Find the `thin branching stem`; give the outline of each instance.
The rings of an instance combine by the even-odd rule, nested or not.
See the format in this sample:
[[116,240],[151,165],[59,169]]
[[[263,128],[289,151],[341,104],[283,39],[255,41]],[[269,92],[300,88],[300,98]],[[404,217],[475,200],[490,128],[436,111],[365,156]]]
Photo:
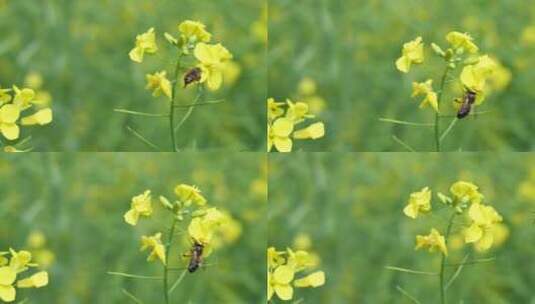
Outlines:
[[165,246],[165,260],[164,267],[163,284],[165,303],[169,304],[169,294],[168,281],[169,267],[168,269],[169,262],[170,250],[174,235],[174,231],[178,221],[176,217],[173,217],[173,222],[169,231],[168,237]]
[[[438,110],[435,115],[434,131],[435,139],[435,148],[436,152],[440,152],[441,148],[440,139],[440,115]],[[447,77],[451,68],[450,68],[449,64],[448,64],[445,69],[444,73],[442,77],[438,94],[437,101],[438,105],[438,109],[440,109],[440,105],[442,100],[443,94],[445,87]]]
[[176,89],[178,85],[179,81],[178,82],[180,72],[182,55],[181,53],[177,59],[174,74],[174,81],[172,87],[172,93],[169,111],[169,122],[170,134],[171,138],[172,152],[177,152],[176,141],[176,135],[174,127],[175,106],[177,91]]
[[[445,280],[445,275],[446,261],[447,257],[446,254],[442,253],[442,255],[440,271],[439,275],[440,279],[439,281],[440,285],[440,294],[441,304],[445,304],[446,302],[446,295],[445,291],[446,291],[444,280]],[[446,248],[447,246],[447,242],[451,232],[455,217],[456,217],[457,213],[455,211],[450,217],[444,238],[445,238]]]

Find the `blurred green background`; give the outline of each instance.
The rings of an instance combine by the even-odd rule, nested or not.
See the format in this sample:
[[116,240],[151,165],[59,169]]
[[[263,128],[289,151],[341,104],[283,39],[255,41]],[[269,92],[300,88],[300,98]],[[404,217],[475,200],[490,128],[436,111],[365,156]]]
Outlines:
[[[0,0],[0,27],[3,33],[0,43],[0,85],[4,88],[16,83],[21,87],[27,75],[33,72],[38,73],[44,81],[42,88],[52,94],[52,107],[55,115],[53,124],[24,132],[23,136],[33,133],[33,146],[40,151],[152,151],[150,148],[126,130],[128,125],[166,151],[170,145],[167,119],[135,117],[114,113],[113,108],[125,108],[143,112],[168,113],[168,103],[162,98],[154,99],[145,88],[145,74],[172,68],[171,48],[162,36],[165,31],[176,35],[179,23],[187,19],[198,20],[206,24],[215,41],[220,42],[232,52],[238,68],[231,70],[223,88],[206,96],[205,100],[226,99],[222,104],[198,107],[177,135],[179,148],[183,150],[224,150],[238,151],[265,150],[266,118],[265,96],[266,86],[265,49],[266,20],[262,1],[240,0],[206,1],[182,0],[134,0],[124,1],[102,0],[72,0],[22,1]],[[157,56],[149,56],[141,66],[130,61],[128,54],[134,45],[136,35],[147,31],[151,26],[156,28],[160,50]],[[180,92],[179,105],[193,102],[194,88]],[[177,116],[184,116],[185,110],[179,110]]]
[[[323,139],[300,143],[299,148],[309,151],[405,151],[403,147],[392,140],[393,133],[418,151],[429,151],[433,149],[432,130],[387,124],[377,120],[381,117],[423,122],[432,122],[435,116],[431,110],[418,110],[418,102],[411,99],[411,82],[433,78],[436,90],[444,67],[427,48],[426,63],[411,70],[411,74],[405,75],[396,70],[394,63],[401,54],[402,44],[421,35],[428,46],[432,42],[446,46],[445,35],[452,30],[471,33],[482,52],[496,57],[511,74],[511,81],[490,96],[478,110],[491,112],[461,121],[444,143],[444,151],[482,151],[495,150],[531,151],[534,145],[535,112],[526,110],[532,108],[535,95],[532,85],[535,81],[535,7],[524,0],[467,1],[379,0],[304,0],[297,5],[292,0],[271,0],[269,8],[269,48],[268,57],[269,75],[268,95],[282,101],[288,97],[310,101],[320,119],[325,121],[326,135]],[[316,81],[317,89],[313,96],[300,96],[298,86],[305,77]],[[449,105],[455,96],[445,96]],[[450,119],[445,119],[443,125],[449,123]]]
[[[507,229],[503,230],[496,247],[485,253],[475,253],[471,246],[464,245],[459,234],[462,228],[455,223],[449,245],[449,264],[460,263],[465,254],[471,253],[469,260],[496,257],[495,261],[465,266],[457,280],[448,291],[448,303],[535,303],[533,260],[535,254],[535,157],[525,154],[457,154],[357,153],[353,154],[329,153],[287,155],[273,154],[269,156],[269,186],[268,233],[269,244],[281,249],[303,243],[303,239],[310,239],[310,251],[319,255],[321,262],[318,268],[326,272],[326,284],[316,289],[295,289],[294,301],[303,298],[305,303],[412,303],[395,289],[399,286],[413,295],[422,303],[438,303],[438,278],[390,271],[384,268],[389,265],[437,273],[440,263],[440,255],[414,250],[416,234],[427,234],[433,226],[444,233],[448,214],[436,199],[436,191],[447,193],[451,184],[460,179],[479,185],[487,203],[495,207],[502,215]],[[411,192],[417,191],[428,185],[433,191],[433,215],[413,221],[402,213]],[[457,267],[446,267],[450,274]]]
[[[30,236],[39,234],[45,237],[45,243],[31,249],[35,256],[44,265],[49,264],[50,284],[40,289],[18,290],[17,300],[29,299],[29,303],[128,303],[132,302],[121,292],[123,288],[147,303],[163,303],[161,282],[130,279],[108,275],[106,271],[116,271],[149,276],[162,276],[161,263],[146,263],[148,252],[140,252],[140,236],[168,229],[171,220],[157,201],[158,194],[173,198],[173,187],[179,183],[195,184],[200,187],[209,204],[228,211],[241,227],[236,239],[215,251],[205,261],[207,266],[192,275],[188,274],[171,296],[172,303],[265,303],[265,271],[267,179],[265,157],[259,154],[247,153],[221,155],[212,153],[150,154],[139,153],[61,154],[43,154],[0,156],[0,177],[3,181],[0,186],[0,250],[29,248],[36,240]],[[142,219],[135,228],[124,222],[123,215],[130,207],[131,197],[147,189],[152,189],[155,210],[152,219]],[[176,264],[179,258],[191,245],[187,243],[172,250],[170,262]],[[235,169],[239,161],[240,169]],[[180,263],[175,267],[185,267]]]

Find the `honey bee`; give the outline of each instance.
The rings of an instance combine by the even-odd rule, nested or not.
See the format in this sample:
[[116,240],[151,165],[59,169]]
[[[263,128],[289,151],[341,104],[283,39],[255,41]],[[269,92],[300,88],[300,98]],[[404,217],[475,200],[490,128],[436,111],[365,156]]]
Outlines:
[[184,87],[186,87],[191,84],[195,82],[197,82],[201,80],[201,76],[202,72],[200,68],[199,67],[195,67],[188,71],[184,76]]
[[464,94],[461,106],[458,111],[457,116],[458,119],[461,119],[469,115],[472,109],[472,107],[476,100],[477,94],[473,91],[469,89],[466,89],[465,94]]
[[201,265],[202,267],[203,260],[203,256],[202,258],[203,253],[204,245],[201,244],[195,241],[191,249],[190,254],[190,261],[188,265],[188,269],[189,273],[194,273]]

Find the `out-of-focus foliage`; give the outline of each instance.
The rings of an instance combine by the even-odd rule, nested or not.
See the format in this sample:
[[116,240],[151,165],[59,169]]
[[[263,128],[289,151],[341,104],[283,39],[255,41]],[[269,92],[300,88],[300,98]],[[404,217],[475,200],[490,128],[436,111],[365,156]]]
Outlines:
[[[123,215],[130,207],[131,197],[148,189],[171,198],[174,186],[183,182],[199,185],[211,205],[228,212],[236,219],[240,229],[233,233],[238,239],[214,251],[205,261],[206,266],[192,274],[187,274],[170,298],[173,303],[263,303],[265,299],[266,202],[267,196],[265,156],[247,153],[219,155],[210,153],[202,154],[113,154],[103,153],[99,154],[39,154],[4,156],[0,159],[0,178],[4,181],[0,186],[0,250],[25,248],[34,252],[34,257],[50,274],[50,282],[46,289],[19,291],[17,301],[28,298],[30,303],[126,303],[130,300],[123,294],[122,288],[148,303],[163,303],[162,281],[131,279],[108,275],[108,270],[148,276],[162,276],[162,264],[146,262],[147,254],[140,252],[140,235],[155,232],[170,225],[170,219],[156,197],[153,202],[154,212],[152,221],[141,220],[134,229],[124,222]],[[184,244],[172,249],[170,260],[176,265],[191,246],[185,235]],[[172,274],[171,284],[181,271]]]
[[[299,297],[303,297],[306,303],[412,303],[395,288],[399,286],[414,296],[422,303],[434,303],[438,301],[438,277],[403,273],[387,270],[384,266],[395,266],[437,273],[440,266],[440,255],[415,250],[415,235],[427,234],[431,222],[440,230],[446,229],[448,214],[436,196],[437,190],[447,194],[451,184],[458,180],[473,181],[485,196],[485,202],[500,211],[507,229],[502,231],[494,248],[484,253],[476,253],[471,246],[464,245],[459,224],[453,226],[453,235],[449,240],[448,279],[466,254],[470,253],[469,260],[494,257],[495,261],[465,265],[456,281],[448,290],[448,303],[530,303],[534,301],[533,285],[535,274],[531,266],[535,253],[535,160],[534,156],[511,154],[424,154],[318,153],[287,156],[270,154],[269,179],[268,243],[275,247],[298,246],[317,253],[321,260],[320,267],[325,272],[326,284],[318,289],[299,290]],[[420,220],[411,220],[402,213],[411,192],[418,191],[426,186],[433,189],[433,214]]]
[[[269,47],[268,56],[269,76],[268,95],[279,100],[298,95],[298,85],[306,76],[317,81],[317,93],[326,99],[319,117],[326,122],[326,134],[324,139],[309,143],[302,150],[329,151],[404,151],[403,147],[392,140],[392,133],[418,150],[428,151],[433,149],[433,128],[418,128],[387,124],[377,120],[382,117],[424,122],[433,122],[433,113],[418,110],[416,101],[410,99],[412,81],[425,81],[430,75],[434,75],[434,84],[439,83],[444,64],[430,51],[425,53],[426,61],[433,61],[430,69],[414,67],[410,75],[402,75],[395,69],[395,61],[400,56],[403,43],[422,35],[428,46],[432,42],[445,46],[445,35],[451,31],[469,32],[483,52],[497,58],[505,69],[499,72],[498,88],[478,110],[491,112],[460,121],[444,143],[444,150],[508,150],[527,151],[533,149],[534,112],[526,110],[532,108],[535,95],[532,85],[535,81],[535,7],[522,0],[472,1],[411,1],[310,0],[297,4],[289,0],[272,0],[269,9]],[[445,96],[449,105],[456,96]],[[444,126],[450,119],[444,119]]]
[[[3,34],[0,43],[0,84],[4,87],[12,83],[22,84],[27,74],[37,71],[44,81],[42,89],[51,93],[55,118],[53,123],[42,130],[33,131],[33,143],[37,150],[54,151],[74,150],[93,151],[146,151],[151,149],[125,129],[128,125],[163,148],[169,146],[169,132],[166,120],[161,118],[143,119],[113,112],[113,108],[126,108],[144,112],[165,113],[169,110],[164,100],[154,101],[149,91],[145,90],[145,74],[167,67],[172,68],[173,62],[164,61],[171,49],[163,37],[164,31],[176,35],[179,23],[187,19],[203,21],[213,35],[233,53],[236,66],[227,72],[224,88],[206,96],[207,100],[224,98],[225,102],[215,105],[198,107],[179,133],[177,145],[184,150],[265,150],[266,118],[265,97],[266,85],[265,52],[265,18],[263,2],[246,0],[202,1],[131,0],[127,1],[91,0],[14,1],[0,0],[0,26]],[[154,26],[158,34],[161,53],[148,59],[142,67],[129,60],[128,53],[134,46],[135,36]],[[195,96],[194,89],[179,92],[179,104],[190,104]],[[185,110],[179,110],[177,115],[184,115]]]

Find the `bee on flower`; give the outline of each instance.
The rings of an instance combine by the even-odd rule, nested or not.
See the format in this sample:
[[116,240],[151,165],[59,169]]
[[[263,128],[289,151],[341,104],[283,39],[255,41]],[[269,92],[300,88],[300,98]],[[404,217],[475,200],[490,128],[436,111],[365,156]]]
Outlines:
[[[201,99],[205,87],[212,92],[221,88],[224,82],[224,78],[229,77],[229,81],[234,81],[239,73],[239,66],[232,61],[233,57],[232,53],[220,43],[213,42],[212,34],[207,30],[206,25],[198,21],[186,20],[177,25],[177,34],[167,33],[162,34],[173,50],[174,57],[170,59],[174,64],[174,69],[169,71],[162,68],[152,73],[146,74],[146,89],[152,92],[154,98],[164,97],[169,103],[169,113],[147,113],[122,109],[115,109],[116,112],[131,115],[161,117],[169,119],[169,130],[171,146],[171,151],[177,151],[176,140],[176,134],[181,125],[189,118],[192,110],[196,107],[197,103],[202,103]],[[155,28],[151,28],[146,32],[136,36],[134,47],[129,53],[129,57],[133,62],[141,64],[148,55],[154,55],[160,51],[158,44],[158,35]],[[188,89],[195,85],[198,91],[193,103],[186,105],[179,105],[179,89]],[[175,118],[178,107],[190,108],[188,112],[184,115],[182,121]],[[154,148],[159,148],[147,139],[143,137],[143,142]]]
[[[295,251],[288,247],[285,251],[277,251],[274,246],[267,249],[267,298],[269,302],[275,295],[281,300],[286,301],[293,299],[294,295],[294,288],[319,287],[325,285],[325,273],[322,271],[311,271],[318,266],[317,259],[307,251],[303,250],[299,250]],[[301,277],[296,278],[297,274]]]
[[272,98],[267,99],[267,107],[268,111],[267,115],[268,121],[267,147],[268,152],[274,148],[280,152],[291,152],[293,147],[293,140],[312,139],[319,139],[325,135],[325,128],[323,122],[318,122],[311,124],[306,127],[296,130],[295,127],[303,123],[307,120],[314,118],[314,115],[309,114],[309,108],[307,104],[303,102],[293,102],[288,99],[285,103],[277,102]]

